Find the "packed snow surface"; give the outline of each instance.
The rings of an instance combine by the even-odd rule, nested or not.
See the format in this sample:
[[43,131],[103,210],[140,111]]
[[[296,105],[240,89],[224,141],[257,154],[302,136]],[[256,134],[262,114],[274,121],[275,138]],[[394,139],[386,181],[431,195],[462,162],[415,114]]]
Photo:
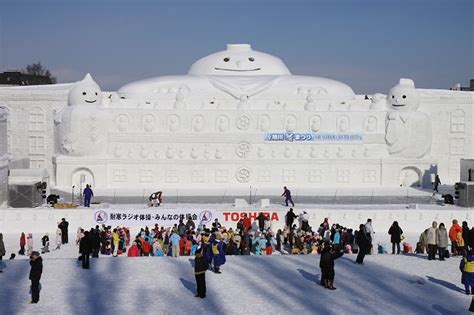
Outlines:
[[[7,267],[0,275],[0,314],[115,314],[119,313],[170,314],[402,314],[466,314],[472,297],[464,295],[460,280],[459,257],[453,257],[443,261],[428,261],[425,255],[393,255],[387,254],[367,255],[363,265],[354,264],[356,255],[345,255],[336,261],[335,291],[330,291],[319,285],[319,255],[227,256],[227,263],[221,268],[222,274],[206,273],[207,297],[203,299],[195,298],[195,282],[192,264],[193,257],[172,258],[168,257],[103,257],[91,260],[91,269],[83,270],[77,260],[78,247],[74,243],[75,235],[71,234],[69,243],[59,250],[44,254],[41,297],[38,305],[30,304],[28,272],[30,268],[27,260],[22,257],[6,262]],[[7,255],[18,248],[18,235],[6,234]],[[408,235],[408,239],[415,239],[416,235]],[[35,241],[38,246],[39,233]]]

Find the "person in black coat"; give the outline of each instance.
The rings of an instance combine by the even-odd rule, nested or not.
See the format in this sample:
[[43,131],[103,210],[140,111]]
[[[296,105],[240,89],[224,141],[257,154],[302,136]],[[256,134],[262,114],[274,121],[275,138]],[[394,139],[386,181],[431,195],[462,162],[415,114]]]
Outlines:
[[68,242],[68,229],[69,223],[64,219],[66,218],[62,218],[61,222],[59,223],[58,228],[60,228],[61,232],[62,240],[62,244],[67,244]]
[[31,270],[30,268],[29,278],[31,281],[31,292],[32,298],[31,303],[38,303],[39,299],[40,285],[40,281],[43,269],[42,258],[39,253],[40,252],[34,251],[33,251],[30,257],[30,262]]
[[388,234],[392,235],[391,236],[392,250],[392,254],[395,254],[395,247],[397,247],[397,254],[400,254],[400,248],[401,236],[403,233],[402,229],[399,226],[397,221],[394,221],[392,225],[389,229]]
[[259,229],[261,232],[265,229],[264,228],[266,217],[261,211],[257,217],[259,228]]
[[93,259],[94,258],[98,258],[101,244],[99,233],[97,229],[91,228],[89,235],[91,242],[92,251],[91,251]]
[[356,259],[356,263],[359,264],[363,264],[363,262],[364,258],[367,253],[369,247],[370,241],[370,237],[367,236],[365,226],[364,224],[361,224],[355,238],[356,243],[359,247],[359,251]]
[[290,208],[286,215],[286,225],[288,228],[292,228],[293,223],[295,218],[299,217],[297,216],[299,215],[295,215],[293,211],[293,208]]
[[325,241],[323,248],[321,252],[320,264],[321,272],[321,284],[326,288],[332,290],[337,289],[333,285],[335,275],[334,264],[334,260],[342,256],[343,256],[343,251],[337,249],[337,248],[330,245],[329,241]]
[[201,248],[200,248],[196,251],[194,265],[195,273],[195,277],[197,285],[197,292],[195,296],[197,297],[204,298],[206,297],[206,288],[205,273],[209,267],[208,263],[205,257],[203,257],[201,252]]
[[84,233],[84,237],[80,240],[79,249],[79,253],[81,254],[82,260],[82,268],[85,269],[89,269],[89,261],[90,255],[92,251],[92,244],[89,231],[85,231]]

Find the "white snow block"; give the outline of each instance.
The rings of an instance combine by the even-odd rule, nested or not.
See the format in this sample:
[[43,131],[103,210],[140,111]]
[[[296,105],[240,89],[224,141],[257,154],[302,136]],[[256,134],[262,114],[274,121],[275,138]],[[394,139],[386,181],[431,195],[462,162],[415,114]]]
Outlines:
[[248,205],[248,204],[245,199],[236,198],[234,203],[236,208],[243,207],[247,207]]
[[268,199],[261,199],[259,203],[261,208],[266,208],[270,206],[270,200]]

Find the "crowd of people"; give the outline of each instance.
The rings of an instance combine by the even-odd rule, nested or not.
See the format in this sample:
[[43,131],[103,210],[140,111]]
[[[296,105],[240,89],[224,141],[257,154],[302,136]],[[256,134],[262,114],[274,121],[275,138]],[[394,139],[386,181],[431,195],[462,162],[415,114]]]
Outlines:
[[[345,254],[357,254],[355,264],[364,264],[364,259],[367,254],[386,253],[384,246],[379,242],[375,247],[375,232],[370,218],[356,230],[336,223],[330,224],[327,217],[316,229],[309,225],[309,215],[304,211],[297,215],[291,207],[285,217],[285,225],[282,229],[274,230],[270,218],[262,212],[253,220],[245,214],[237,223],[235,227],[225,227],[216,218],[211,225],[196,224],[189,216],[186,221],[182,220],[170,227],[155,225],[151,227],[145,226],[133,237],[128,227],[96,226],[88,230],[79,228],[76,235],[76,243],[79,248],[79,259],[84,269],[90,269],[90,256],[97,258],[102,255],[137,257],[138,256],[170,256],[174,257],[185,256],[195,256],[195,273],[198,286],[197,297],[205,297],[205,272],[210,269],[216,273],[221,273],[220,267],[226,263],[226,255],[253,255],[257,256],[279,254],[297,255],[308,254],[320,254],[321,285],[330,290],[334,290],[334,261]],[[422,233],[415,252],[424,254],[427,249],[429,260],[434,260],[437,252],[441,261],[449,257],[448,240],[451,240],[451,255],[459,255],[463,257],[460,267],[463,275],[462,280],[466,287],[466,293],[474,292],[474,228],[470,229],[465,221],[460,227],[455,219],[448,232],[443,223],[433,222],[432,226]],[[392,246],[392,254],[409,253],[410,249],[405,246],[401,249],[400,244],[404,238],[402,229],[395,220],[387,232]],[[21,233],[19,255],[29,255],[32,263],[37,264],[39,253],[34,251],[32,234]],[[68,222],[64,218],[58,224],[55,242],[57,251],[64,244],[68,244]],[[43,254],[49,253],[49,235],[45,234],[41,240]],[[0,233],[0,261],[5,254],[2,237]]]

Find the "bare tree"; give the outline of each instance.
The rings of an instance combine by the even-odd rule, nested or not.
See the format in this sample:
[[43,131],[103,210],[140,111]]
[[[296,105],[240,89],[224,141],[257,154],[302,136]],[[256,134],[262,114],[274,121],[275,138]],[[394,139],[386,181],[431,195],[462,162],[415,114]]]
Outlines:
[[56,83],[56,77],[53,77],[49,70],[44,67],[40,62],[36,63],[35,63],[27,65],[26,68],[20,71],[24,74],[40,76],[44,76],[48,77],[51,81],[51,83]]

